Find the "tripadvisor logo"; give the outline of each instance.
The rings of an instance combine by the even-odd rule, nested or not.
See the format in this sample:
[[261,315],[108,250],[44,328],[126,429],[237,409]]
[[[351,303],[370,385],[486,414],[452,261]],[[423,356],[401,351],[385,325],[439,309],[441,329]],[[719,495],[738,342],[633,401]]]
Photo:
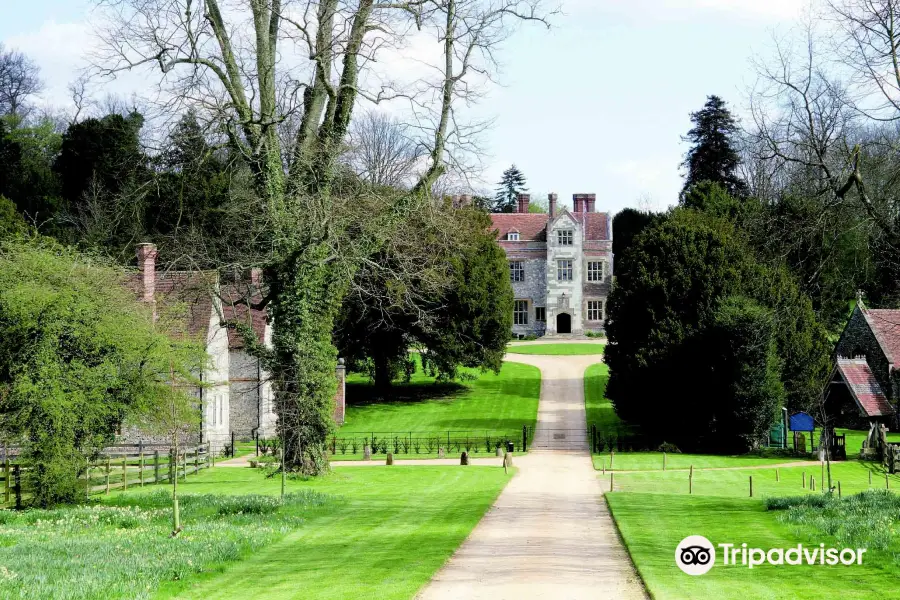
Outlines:
[[675,552],[675,564],[684,572],[690,575],[704,575],[716,564],[716,548],[720,549],[722,558],[722,566],[745,566],[750,569],[766,564],[773,565],[821,565],[834,566],[839,564],[846,565],[861,565],[863,556],[867,549],[837,548],[826,548],[825,544],[809,547],[800,544],[791,548],[774,548],[767,550],[751,548],[745,543],[739,545],[731,543],[722,543],[715,545],[703,536],[692,535],[679,542]]

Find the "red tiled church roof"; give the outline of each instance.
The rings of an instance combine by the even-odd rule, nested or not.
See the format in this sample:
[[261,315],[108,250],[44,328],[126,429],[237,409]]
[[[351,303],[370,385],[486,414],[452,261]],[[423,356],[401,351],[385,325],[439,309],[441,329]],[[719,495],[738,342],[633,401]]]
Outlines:
[[863,308],[862,312],[880,345],[889,363],[897,365],[900,360],[900,310],[892,309],[871,309]]
[[872,372],[865,359],[859,358],[853,359],[837,358],[836,370],[842,377],[859,407],[868,417],[887,416],[894,414],[894,410]]

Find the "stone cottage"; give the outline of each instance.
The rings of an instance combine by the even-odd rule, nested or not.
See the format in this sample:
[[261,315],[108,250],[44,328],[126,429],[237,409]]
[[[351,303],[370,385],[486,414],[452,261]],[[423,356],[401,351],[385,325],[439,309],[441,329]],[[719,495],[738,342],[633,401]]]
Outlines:
[[[232,433],[239,439],[274,436],[276,419],[272,402],[272,386],[258,359],[244,351],[243,339],[236,331],[225,326],[226,321],[244,320],[252,329],[261,344],[271,344],[271,326],[267,323],[264,311],[252,309],[243,304],[234,304],[242,292],[237,283],[222,285],[216,272],[157,271],[158,250],[151,244],[140,244],[137,248],[138,272],[130,277],[130,282],[140,301],[153,305],[154,316],[169,335],[184,336],[202,343],[210,356],[209,366],[199,376],[205,385],[191,391],[198,401],[198,428],[193,442],[210,443],[214,451],[220,451],[231,439]],[[155,441],[141,431],[126,431],[119,442]],[[258,295],[258,274],[254,273],[249,283]]]
[[510,277],[514,292],[513,333],[519,336],[553,334],[579,334],[602,331],[613,272],[611,217],[608,212],[595,212],[596,194],[574,194],[573,211],[558,206],[556,194],[549,194],[549,213],[529,213],[530,195],[523,194],[518,197],[516,213],[491,214],[499,245],[505,250],[509,261]]
[[838,426],[870,429],[868,444],[873,445],[879,424],[893,429],[897,429],[897,406],[900,399],[900,323],[900,310],[890,309],[869,309],[859,300],[836,346],[834,369],[824,392],[826,411]]

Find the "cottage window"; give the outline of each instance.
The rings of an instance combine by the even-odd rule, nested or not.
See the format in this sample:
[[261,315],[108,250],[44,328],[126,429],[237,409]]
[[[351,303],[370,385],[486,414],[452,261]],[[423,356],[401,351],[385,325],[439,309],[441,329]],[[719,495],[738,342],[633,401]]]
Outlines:
[[573,230],[558,230],[557,233],[557,240],[559,245],[568,246],[573,245]]
[[528,300],[514,300],[514,325],[528,325]]
[[512,282],[525,282],[525,274],[524,265],[523,261],[510,261],[509,265],[510,269],[510,278]]
[[510,241],[519,241],[520,237],[519,236],[519,232],[508,232],[507,236],[507,240]]
[[590,282],[594,281],[598,282],[604,280],[604,262],[600,261],[589,261],[587,264],[587,280]]
[[557,277],[558,281],[573,281],[573,261],[570,259],[557,260]]
[[546,307],[535,307],[535,321],[537,322],[546,323]]
[[587,303],[587,317],[588,321],[601,321],[603,318],[603,301],[599,300],[589,300]]

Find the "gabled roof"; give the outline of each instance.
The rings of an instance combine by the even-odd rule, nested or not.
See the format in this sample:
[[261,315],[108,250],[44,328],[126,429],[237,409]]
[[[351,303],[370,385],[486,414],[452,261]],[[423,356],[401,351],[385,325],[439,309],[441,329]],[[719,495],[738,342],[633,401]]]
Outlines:
[[[213,302],[213,294],[218,278],[217,273],[213,272],[158,271],[155,275],[155,291],[156,311],[160,318],[160,323],[169,335],[190,338],[205,344],[207,340],[214,309]],[[143,277],[142,273],[133,273],[127,279],[127,285],[140,297],[142,293]]]
[[[520,235],[519,241],[546,241],[546,232],[547,226],[550,221],[549,215],[542,213],[496,213],[491,215],[493,225],[498,231],[498,240],[506,240],[506,235],[511,231],[518,231]],[[554,219],[558,218],[563,214],[567,214],[583,228],[585,241],[608,241],[610,237],[609,224],[609,213],[588,212],[576,213],[561,208]]]
[[[255,334],[258,343],[265,344],[265,333],[267,318],[266,310],[252,308],[244,302],[245,297],[252,303],[259,303],[262,299],[261,294],[246,283],[233,283],[222,286],[223,311],[225,320],[245,323],[251,326]],[[239,349],[244,347],[244,340],[242,335],[231,326],[227,330],[230,349]]]
[[548,214],[536,213],[496,213],[491,215],[494,228],[498,230],[498,240],[506,240],[507,234],[511,231],[517,231],[519,235],[519,241],[546,241],[546,226],[549,219]]
[[900,358],[900,310],[892,309],[867,309],[860,303],[859,307],[884,353],[887,360],[890,364],[897,365]]
[[890,416],[895,412],[864,358],[856,358],[852,359],[838,358],[834,374],[839,374],[846,384],[859,408],[864,415],[869,417]]

